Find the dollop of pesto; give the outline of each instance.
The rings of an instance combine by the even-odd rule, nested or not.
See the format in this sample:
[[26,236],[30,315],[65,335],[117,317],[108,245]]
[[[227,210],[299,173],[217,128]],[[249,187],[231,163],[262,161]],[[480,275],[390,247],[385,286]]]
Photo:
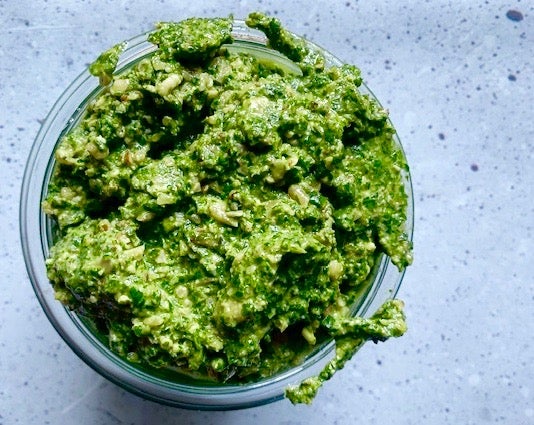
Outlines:
[[293,403],[302,403],[311,404],[318,390],[325,381],[331,378],[336,371],[342,369],[346,363],[366,341],[371,340],[375,342],[383,341],[389,338],[402,336],[406,330],[405,317],[403,311],[404,303],[399,300],[387,300],[369,320],[358,317],[343,317],[335,318],[328,316],[323,323],[329,330],[330,335],[335,338],[335,353],[334,357],[317,376],[307,378],[298,385],[286,388],[285,396]]
[[89,72],[94,76],[99,77],[101,85],[107,85],[111,80],[118,63],[120,55],[127,46],[127,42],[122,42],[103,52],[89,67]]
[[158,54],[168,59],[185,60],[204,60],[210,57],[219,49],[222,44],[232,42],[232,37],[231,33],[233,20],[230,18],[192,18],[179,22],[162,22],[157,24],[157,31],[148,36],[148,41],[158,46],[159,50]]
[[406,328],[400,300],[389,300],[370,320],[351,316],[351,305],[358,300],[381,256],[387,254],[400,269],[412,262],[411,243],[405,232],[407,200],[402,177],[408,166],[396,142],[387,112],[373,99],[359,90],[362,80],[356,66],[326,67],[323,56],[283,28],[278,20],[254,12],[247,20],[248,25],[266,32],[270,45],[294,61],[303,72],[289,72],[241,49],[224,48],[232,42],[232,18],[187,20],[176,23],[160,23],[147,39],[158,48],[125,71],[114,73],[123,44],[101,55],[90,68],[105,87],[89,104],[80,122],[61,139],[55,153],[56,165],[43,210],[57,221],[59,231],[46,264],[58,300],[92,320],[107,337],[112,350],[129,361],[152,367],[174,369],[213,381],[240,383],[260,380],[299,364],[314,348],[332,339],[336,342],[336,355],[321,374],[286,392],[291,402],[310,402],[320,385],[345,363],[366,340],[380,341],[402,335]]
[[247,26],[261,30],[268,38],[268,45],[284,54],[290,59],[299,64],[303,72],[310,73],[323,70],[325,66],[325,58],[319,53],[310,47],[308,43],[303,39],[297,38],[283,27],[281,22],[277,19],[258,12],[253,12],[247,17],[246,22]]

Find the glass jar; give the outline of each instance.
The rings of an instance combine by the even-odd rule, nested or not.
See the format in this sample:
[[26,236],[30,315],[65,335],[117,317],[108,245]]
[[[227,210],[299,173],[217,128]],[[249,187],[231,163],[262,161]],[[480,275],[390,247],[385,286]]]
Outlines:
[[[98,84],[98,79],[84,71],[66,90],[55,103],[43,124],[31,150],[24,175],[20,204],[20,228],[23,251],[28,273],[36,295],[46,315],[59,334],[79,357],[100,374],[127,390],[148,399],[170,405],[193,409],[216,410],[244,408],[268,403],[283,398],[285,389],[288,385],[297,384],[305,378],[318,374],[334,354],[334,342],[326,342],[318,347],[298,366],[257,382],[242,384],[215,384],[178,374],[151,370],[132,364],[113,353],[91,322],[65,307],[55,299],[54,290],[47,277],[45,263],[54,240],[55,222],[42,211],[41,204],[46,197],[48,186],[55,163],[54,151],[61,137],[75,126],[82,116],[88,103],[103,90]],[[371,316],[386,300],[395,296],[400,286],[404,274],[395,267],[387,256],[383,254],[359,300],[353,307],[354,314],[365,317]],[[248,28],[243,21],[235,21],[233,32],[236,46],[271,60],[282,62],[282,66],[292,66],[289,61],[276,52],[266,48],[266,39],[263,33]],[[122,54],[117,68],[119,72],[155,51],[155,46],[147,41],[147,32],[129,40],[127,49]],[[409,172],[403,177],[408,200],[406,231],[411,241],[413,230],[413,194]],[[323,52],[329,66],[340,66],[342,62],[316,45],[309,43],[311,47]],[[367,87],[363,85],[360,90],[374,97]],[[395,135],[395,140],[402,151],[399,139]]]

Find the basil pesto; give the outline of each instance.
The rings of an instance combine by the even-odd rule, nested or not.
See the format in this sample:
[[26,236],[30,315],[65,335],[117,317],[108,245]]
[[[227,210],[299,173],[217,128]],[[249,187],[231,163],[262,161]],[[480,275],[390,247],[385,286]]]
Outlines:
[[109,340],[110,349],[127,360],[157,368],[170,368],[215,381],[239,383],[260,380],[298,364],[315,346],[334,338],[337,354],[320,375],[286,391],[291,402],[310,402],[322,382],[343,366],[363,342],[401,336],[406,328],[400,300],[387,301],[369,320],[351,316],[350,309],[381,255],[388,255],[400,269],[412,262],[411,244],[405,232],[407,198],[401,178],[408,166],[393,138],[394,132],[385,110],[369,96],[360,92],[361,76],[356,66],[327,67],[322,55],[284,29],[277,20],[255,12],[247,18],[247,25],[265,32],[270,45],[295,63],[296,72],[247,53],[247,48],[232,48],[232,19],[190,19],[176,23],[162,23],[147,37],[158,49],[122,72],[115,71],[123,43],[102,54],[89,70],[100,79],[103,91],[91,100],[81,121],[61,139],[55,153],[56,165],[43,208],[58,223],[58,234],[46,266],[59,301],[93,320]]

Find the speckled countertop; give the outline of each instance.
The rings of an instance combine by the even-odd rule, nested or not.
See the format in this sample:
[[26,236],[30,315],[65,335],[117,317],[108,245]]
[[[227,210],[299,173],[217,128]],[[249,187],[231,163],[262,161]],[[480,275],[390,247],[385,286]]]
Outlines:
[[[162,1],[0,0],[0,252],[2,276],[0,287],[0,424],[252,424],[445,424],[534,424],[534,280],[532,270],[534,208],[534,118],[532,111],[534,72],[534,7],[529,1],[335,1]],[[153,21],[233,14],[239,18],[254,10],[264,10],[281,18],[290,29],[317,42],[345,61],[358,64],[369,86],[391,113],[411,165],[415,194],[415,263],[407,273],[399,295],[406,301],[410,331],[403,338],[378,345],[367,344],[348,366],[323,388],[312,406],[292,406],[287,400],[259,408],[229,412],[194,412],[162,406],[133,396],[96,374],[72,353],[47,321],[35,297],[25,271],[18,233],[18,199],[25,161],[42,120],[65,88],[101,50],[151,28]]]

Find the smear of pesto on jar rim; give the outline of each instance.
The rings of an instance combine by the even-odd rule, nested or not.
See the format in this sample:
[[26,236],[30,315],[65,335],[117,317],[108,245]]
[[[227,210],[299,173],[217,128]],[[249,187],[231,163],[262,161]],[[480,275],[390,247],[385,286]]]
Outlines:
[[159,23],[148,39],[158,50],[122,73],[114,73],[123,44],[103,53],[89,68],[106,88],[90,103],[80,123],[62,138],[55,153],[56,167],[42,208],[57,221],[60,231],[46,264],[59,301],[91,318],[108,337],[111,350],[129,361],[158,368],[175,368],[219,382],[243,383],[260,380],[299,364],[312,349],[330,338],[336,341],[336,355],[321,373],[285,393],[292,402],[311,402],[322,382],[330,378],[366,340],[380,341],[402,335],[406,328],[400,300],[390,300],[370,319],[351,316],[350,309],[382,253],[388,255],[401,270],[412,262],[411,244],[405,230],[407,199],[401,176],[408,169],[385,110],[370,97],[359,92],[360,72],[355,66],[326,67],[322,55],[285,30],[277,19],[253,12],[245,23],[266,33],[270,46],[294,61],[302,72],[287,72],[239,49],[223,48],[232,42],[232,18],[209,19],[195,18],[179,22]]

